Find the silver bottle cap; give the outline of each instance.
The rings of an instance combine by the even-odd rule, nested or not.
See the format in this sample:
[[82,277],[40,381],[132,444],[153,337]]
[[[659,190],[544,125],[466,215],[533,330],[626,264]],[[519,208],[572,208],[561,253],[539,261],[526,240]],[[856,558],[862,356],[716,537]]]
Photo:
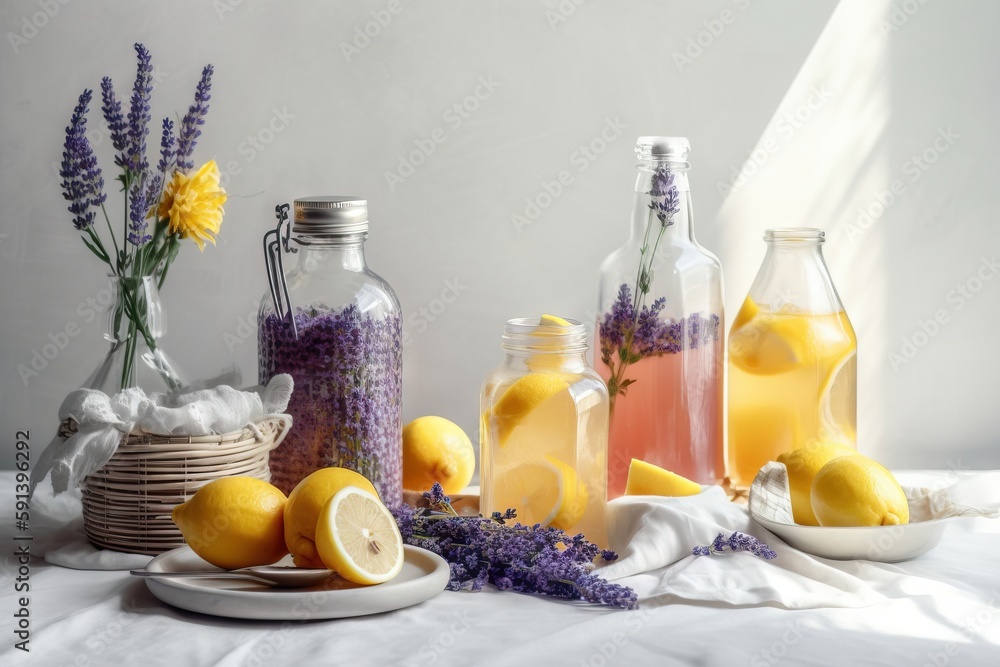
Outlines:
[[686,162],[690,151],[690,144],[687,137],[642,136],[637,139],[635,150],[637,155],[641,159],[665,159],[673,161]]
[[294,220],[291,232],[297,235],[326,236],[343,236],[367,233],[369,224],[368,217],[367,201],[358,197],[346,196],[316,196],[294,200]]

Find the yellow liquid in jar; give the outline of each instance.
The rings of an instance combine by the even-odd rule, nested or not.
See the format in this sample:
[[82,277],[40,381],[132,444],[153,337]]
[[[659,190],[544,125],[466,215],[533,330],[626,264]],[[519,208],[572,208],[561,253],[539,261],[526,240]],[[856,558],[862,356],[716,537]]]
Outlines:
[[734,322],[729,339],[729,385],[727,471],[734,488],[748,488],[762,465],[784,452],[818,441],[836,442],[856,447],[856,335],[845,312],[818,314],[796,312],[789,309],[774,311],[762,309],[748,297]]
[[[511,508],[518,514],[513,523],[558,527],[572,536],[582,532],[587,538],[603,547],[607,547],[606,508],[606,451],[608,420],[607,403],[602,382],[594,378],[567,376],[568,388],[550,397],[526,414],[508,432],[500,428],[488,405],[483,413],[481,452],[481,513],[485,516]],[[502,386],[487,390],[495,397],[501,396],[507,387]]]

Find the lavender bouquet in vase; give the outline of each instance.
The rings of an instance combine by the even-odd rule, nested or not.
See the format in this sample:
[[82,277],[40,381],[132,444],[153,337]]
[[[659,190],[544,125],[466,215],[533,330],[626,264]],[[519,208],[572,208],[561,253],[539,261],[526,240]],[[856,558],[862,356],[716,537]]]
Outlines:
[[220,183],[220,173],[213,159],[196,169],[191,157],[209,108],[212,66],[205,66],[196,89],[195,100],[177,127],[168,117],[163,120],[160,143],[160,159],[154,167],[147,160],[147,140],[151,118],[150,103],[154,74],[149,51],[141,44],[136,43],[137,71],[127,114],[109,77],[101,82],[101,110],[110,134],[124,205],[118,224],[113,222],[106,205],[105,180],[87,133],[87,117],[94,93],[89,88],[81,94],[67,129],[60,172],[63,192],[76,229],[89,250],[108,266],[112,285],[107,338],[111,344],[109,352],[84,384],[111,394],[136,385],[148,390],[176,391],[185,384],[177,368],[161,348],[159,340],[165,332],[165,320],[159,296],[169,268],[179,252],[182,240],[190,238],[203,250],[206,241],[214,243],[223,218],[226,194]]

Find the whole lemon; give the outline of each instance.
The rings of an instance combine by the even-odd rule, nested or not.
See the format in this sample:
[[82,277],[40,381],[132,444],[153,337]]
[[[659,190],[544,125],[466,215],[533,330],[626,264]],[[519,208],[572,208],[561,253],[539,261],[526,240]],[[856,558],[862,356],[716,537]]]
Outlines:
[[297,567],[314,568],[325,568],[316,548],[315,541],[317,522],[324,505],[341,489],[348,486],[353,486],[366,490],[378,497],[378,493],[370,481],[360,474],[350,469],[335,467],[329,467],[315,471],[300,481],[290,493],[284,511],[284,542]]
[[872,526],[905,524],[909,522],[909,510],[905,493],[891,473],[872,459],[857,454],[835,458],[824,465],[815,476],[811,490],[811,506],[820,526]]
[[188,544],[197,555],[216,566],[229,569],[272,564],[288,553],[283,535],[283,514],[287,499],[279,489],[260,479],[249,477],[230,477],[215,480],[198,490],[191,499],[173,509],[172,518]]
[[855,450],[842,444],[830,442],[817,442],[783,453],[777,457],[777,461],[785,465],[788,477],[794,519],[796,524],[818,526],[819,524],[812,510],[810,495],[813,480],[817,472],[827,463],[837,457],[856,454]]
[[403,488],[426,492],[435,482],[440,483],[446,495],[458,493],[468,485],[472,478],[475,467],[475,453],[469,437],[458,425],[444,418],[436,416],[425,416],[413,420],[402,431],[403,466]]

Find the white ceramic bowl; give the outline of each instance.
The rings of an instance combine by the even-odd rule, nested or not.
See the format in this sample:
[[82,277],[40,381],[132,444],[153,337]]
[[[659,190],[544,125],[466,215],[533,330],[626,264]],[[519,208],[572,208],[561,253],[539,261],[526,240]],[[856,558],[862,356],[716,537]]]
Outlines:
[[942,539],[949,519],[938,519],[895,526],[851,527],[820,527],[776,522],[754,515],[755,521],[778,536],[790,545],[802,551],[825,558],[844,560],[856,559],[890,563],[907,560],[923,554],[936,546]]
[[[948,518],[913,520],[909,524],[890,526],[849,527],[823,527],[794,524],[786,470],[783,464],[771,461],[761,469],[751,486],[748,505],[751,516],[757,523],[774,533],[790,545],[804,552],[825,558],[845,560],[856,559],[891,563],[910,559],[929,551],[940,542],[947,527]],[[917,514],[911,500],[911,519]]]

